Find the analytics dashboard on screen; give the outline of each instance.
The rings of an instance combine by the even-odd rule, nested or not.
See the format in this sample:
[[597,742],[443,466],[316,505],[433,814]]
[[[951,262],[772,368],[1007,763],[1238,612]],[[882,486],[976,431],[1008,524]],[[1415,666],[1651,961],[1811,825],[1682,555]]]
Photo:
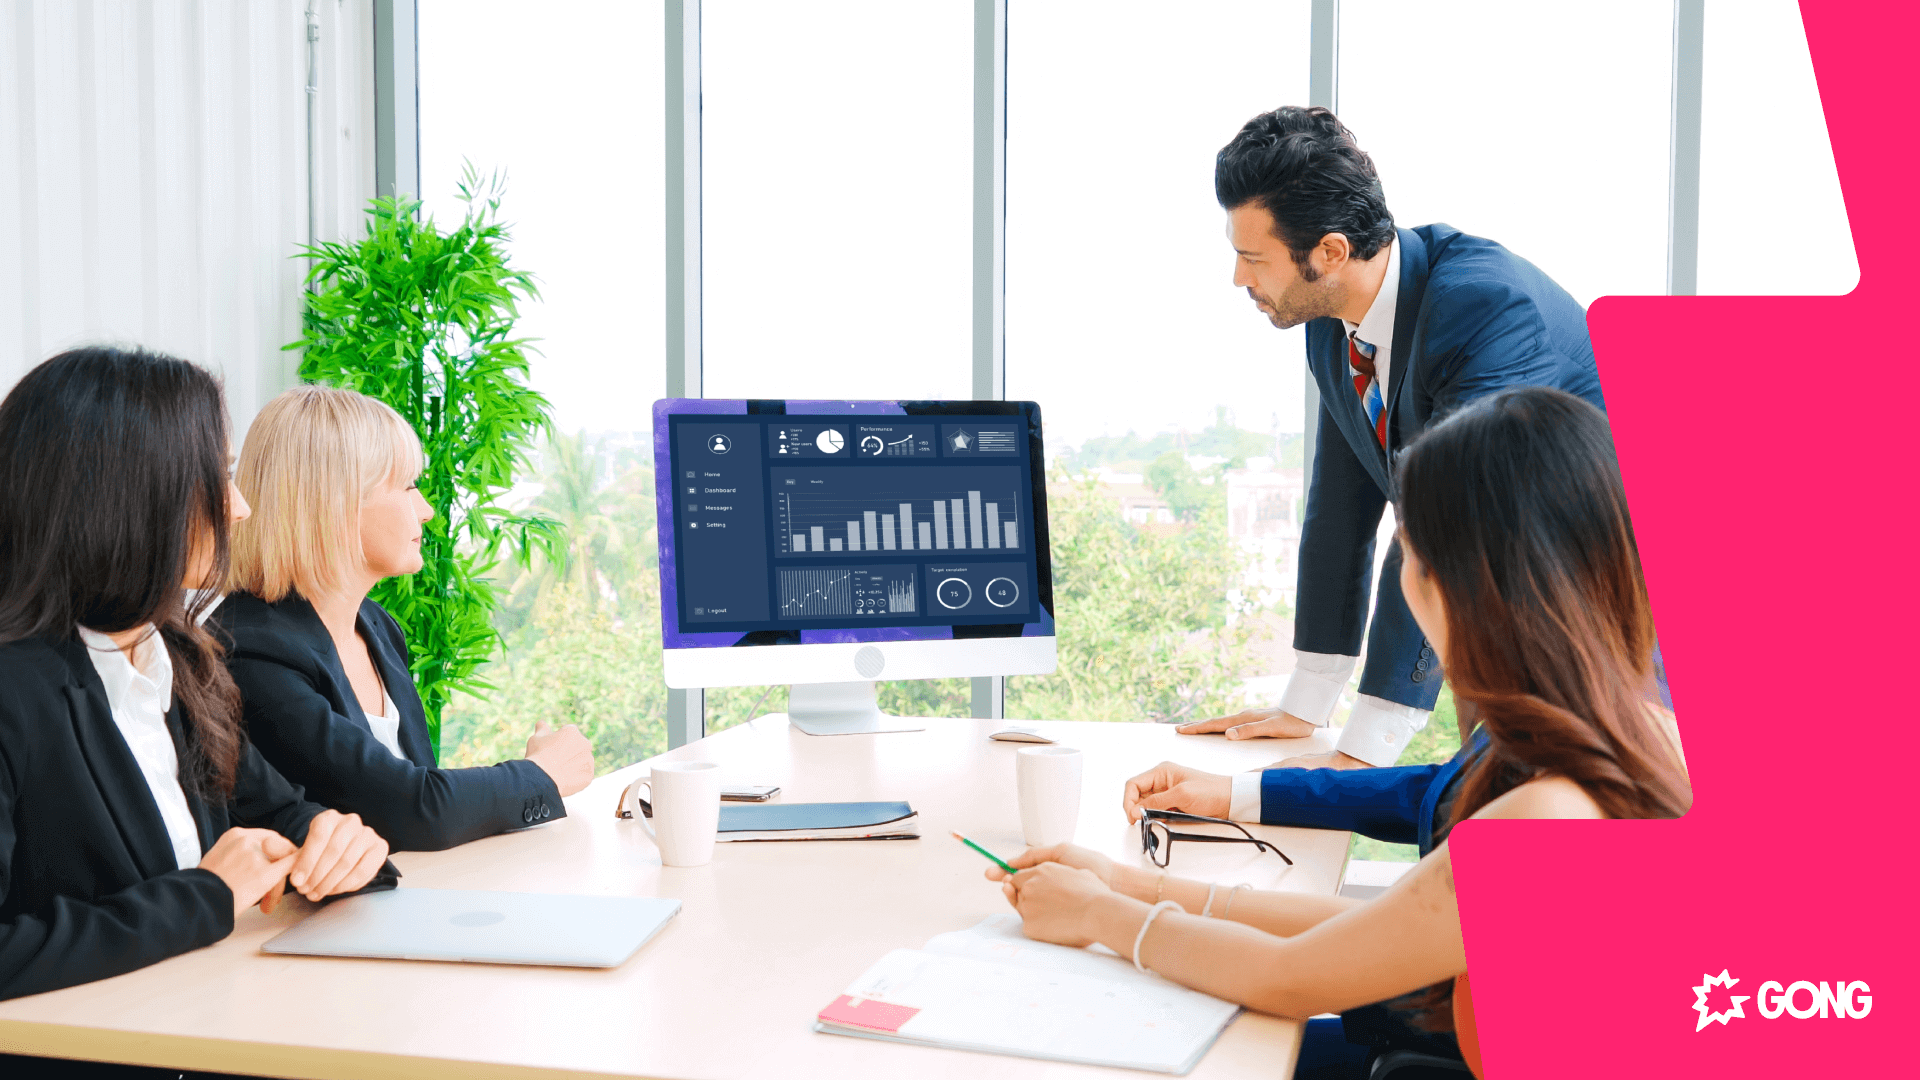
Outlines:
[[[1042,599],[1051,600],[1044,550],[1044,482],[1036,468],[1039,447],[1037,406],[1010,402],[815,403],[796,411],[758,411],[731,415],[666,413],[673,500],[660,525],[673,530],[672,610],[683,633],[739,631],[770,643],[798,631],[887,627],[942,627],[1016,635],[1045,618]],[[882,405],[903,411],[897,415],[854,413]],[[752,403],[748,407],[792,409],[795,403]]]

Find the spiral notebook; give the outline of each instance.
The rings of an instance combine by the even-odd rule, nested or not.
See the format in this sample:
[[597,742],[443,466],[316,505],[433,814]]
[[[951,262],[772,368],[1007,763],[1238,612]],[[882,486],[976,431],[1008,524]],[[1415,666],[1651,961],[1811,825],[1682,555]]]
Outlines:
[[998,915],[967,930],[936,936],[918,950],[895,950],[883,958],[816,1016],[815,1031],[948,1048],[1183,1075],[1191,1071],[1239,1012],[1238,1006],[1143,973],[1107,950],[1067,948],[1026,939],[1016,915]]

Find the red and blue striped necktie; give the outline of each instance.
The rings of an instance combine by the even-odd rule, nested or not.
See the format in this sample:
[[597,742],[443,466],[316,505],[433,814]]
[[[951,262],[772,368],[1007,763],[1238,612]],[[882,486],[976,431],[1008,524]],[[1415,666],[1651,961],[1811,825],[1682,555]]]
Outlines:
[[[1360,398],[1365,413],[1374,431],[1378,444],[1384,449],[1386,426],[1386,417],[1383,400],[1377,378],[1370,375],[1356,373],[1353,377],[1356,392]],[[1372,359],[1376,353],[1376,347],[1349,335],[1350,364],[1356,371],[1361,368],[1363,358],[1368,368],[1372,366]]]

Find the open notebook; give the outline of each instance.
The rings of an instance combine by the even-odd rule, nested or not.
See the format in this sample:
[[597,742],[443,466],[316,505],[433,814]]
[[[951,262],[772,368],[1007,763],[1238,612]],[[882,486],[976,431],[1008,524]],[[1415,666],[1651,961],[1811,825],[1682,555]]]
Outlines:
[[1067,948],[1026,939],[1017,915],[992,916],[968,930],[935,936],[919,950],[895,950],[880,960],[817,1016],[816,1031],[974,1051],[1179,1074],[1189,1073],[1239,1011],[1238,1006],[1140,972],[1107,950]]

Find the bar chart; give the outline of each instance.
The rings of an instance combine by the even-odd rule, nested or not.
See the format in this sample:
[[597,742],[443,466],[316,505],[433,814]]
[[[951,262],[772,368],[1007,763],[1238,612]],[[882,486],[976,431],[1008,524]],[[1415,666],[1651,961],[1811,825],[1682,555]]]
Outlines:
[[1017,467],[897,468],[869,473],[852,470],[776,470],[774,497],[778,554],[786,556],[842,556],[939,551],[1024,552],[1030,542]]

